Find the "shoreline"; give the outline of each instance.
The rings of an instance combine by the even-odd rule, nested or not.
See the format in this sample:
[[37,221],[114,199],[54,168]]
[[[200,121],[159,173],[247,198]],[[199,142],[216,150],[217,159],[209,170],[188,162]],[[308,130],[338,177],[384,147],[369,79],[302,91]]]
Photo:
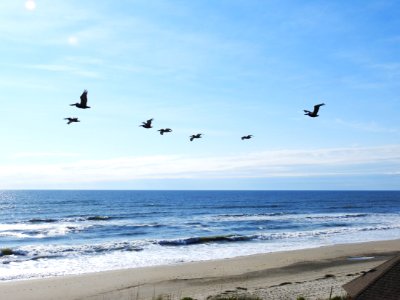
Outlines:
[[[205,299],[209,296],[228,291],[237,292],[254,293],[262,297],[267,295],[273,299],[283,299],[278,294],[288,295],[293,291],[298,297],[308,290],[313,290],[310,286],[305,290],[301,285],[312,283],[320,287],[327,284],[333,287],[336,293],[344,293],[340,289],[340,285],[357,277],[356,273],[368,270],[378,265],[400,251],[400,239],[394,240],[324,246],[315,248],[266,253],[218,260],[211,260],[178,264],[106,271],[76,275],[70,275],[40,279],[34,279],[0,282],[0,299],[20,300],[35,299],[143,299],[151,299],[163,294],[168,295],[170,299],[179,299],[186,296],[198,299]],[[375,257],[367,260],[349,260],[348,257],[365,257]],[[325,294],[327,289],[323,288]]]

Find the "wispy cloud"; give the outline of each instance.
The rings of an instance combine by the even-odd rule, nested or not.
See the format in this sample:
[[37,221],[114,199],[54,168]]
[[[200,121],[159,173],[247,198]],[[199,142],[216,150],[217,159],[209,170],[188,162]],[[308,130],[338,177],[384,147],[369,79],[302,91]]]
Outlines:
[[373,121],[369,122],[365,122],[347,121],[346,121],[339,118],[335,119],[335,121],[337,124],[350,128],[363,131],[378,133],[399,133],[400,131],[399,129],[395,128],[389,128],[382,126],[379,124]]
[[[59,37],[65,30],[67,22],[78,23],[84,21],[96,19],[96,14],[90,10],[85,10],[64,1],[60,1],[57,5],[53,5],[50,1],[42,1],[37,9],[33,12],[25,9],[23,1],[2,1],[0,4],[0,16],[3,20],[0,24],[0,36],[5,40],[15,42],[28,43],[32,45],[43,44],[49,45],[60,44],[61,41]],[[66,43],[66,38],[61,42]]]
[[78,153],[62,152],[19,152],[10,156],[11,159],[22,158],[36,158],[47,157],[45,158],[54,157],[76,157],[80,155]]
[[400,71],[400,63],[394,62],[396,63],[383,63],[375,64],[370,67],[372,67],[383,70],[396,71]]
[[380,147],[360,147],[302,150],[279,150],[227,156],[200,156],[194,157],[186,155],[165,155],[115,158],[99,160],[80,160],[68,163],[48,164],[5,165],[0,168],[0,178],[3,187],[38,184],[42,185],[58,183],[79,184],[83,185],[96,182],[113,182],[146,179],[175,179],[246,178],[301,177],[334,176],[384,175],[400,173],[400,144]]
[[32,65],[25,65],[21,66],[21,65],[18,67],[25,68],[39,70],[54,72],[66,72],[85,77],[93,78],[97,78],[101,77],[99,73],[94,71],[90,71],[85,69],[62,64],[36,64]]

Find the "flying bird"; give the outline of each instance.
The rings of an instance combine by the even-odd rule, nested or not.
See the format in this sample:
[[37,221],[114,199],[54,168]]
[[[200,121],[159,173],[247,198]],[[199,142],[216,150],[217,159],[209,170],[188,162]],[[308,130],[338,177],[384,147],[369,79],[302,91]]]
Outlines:
[[165,132],[166,133],[172,132],[172,129],[168,128],[164,129],[162,129],[158,130],[162,136]]
[[85,89],[80,97],[80,103],[70,104],[70,106],[76,106],[77,108],[86,109],[91,107],[87,106],[87,100],[88,102],[87,97],[88,91]]
[[152,128],[152,123],[153,119],[150,119],[145,122],[142,122],[142,125],[139,125],[139,127],[142,127],[147,129]]
[[243,136],[242,135],[241,140],[250,139],[254,136],[252,135],[246,135],[248,136]]
[[199,134],[193,135],[190,136],[190,141],[193,141],[195,139],[201,138],[202,134],[200,132]]
[[304,110],[306,116],[307,115],[311,117],[317,117],[319,116],[318,113],[320,107],[326,105],[323,103],[319,104],[318,104],[314,106],[314,110],[312,112],[307,110]]
[[81,121],[77,119],[79,118],[74,118],[68,117],[70,118],[64,118],[64,120],[68,120],[68,124],[67,122],[68,125],[75,122],[79,122]]

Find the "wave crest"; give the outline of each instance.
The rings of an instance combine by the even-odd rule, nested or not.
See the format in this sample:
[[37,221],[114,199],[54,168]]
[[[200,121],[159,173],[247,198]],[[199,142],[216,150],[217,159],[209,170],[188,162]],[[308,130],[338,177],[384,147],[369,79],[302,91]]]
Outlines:
[[231,235],[222,235],[218,236],[214,236],[196,237],[192,237],[184,239],[166,240],[161,240],[156,243],[162,246],[178,246],[187,245],[206,244],[210,243],[229,242],[248,241],[254,238],[253,236]]

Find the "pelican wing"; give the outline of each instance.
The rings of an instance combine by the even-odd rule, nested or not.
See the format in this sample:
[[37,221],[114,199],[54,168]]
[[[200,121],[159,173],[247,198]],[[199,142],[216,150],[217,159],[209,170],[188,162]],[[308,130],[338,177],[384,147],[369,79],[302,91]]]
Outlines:
[[88,92],[89,91],[85,90],[84,91],[80,97],[82,107],[83,106],[87,106],[87,100],[88,102],[87,97]]
[[314,106],[313,114],[315,115],[318,114],[319,108],[324,105],[326,104],[322,103],[320,104],[318,104]]

